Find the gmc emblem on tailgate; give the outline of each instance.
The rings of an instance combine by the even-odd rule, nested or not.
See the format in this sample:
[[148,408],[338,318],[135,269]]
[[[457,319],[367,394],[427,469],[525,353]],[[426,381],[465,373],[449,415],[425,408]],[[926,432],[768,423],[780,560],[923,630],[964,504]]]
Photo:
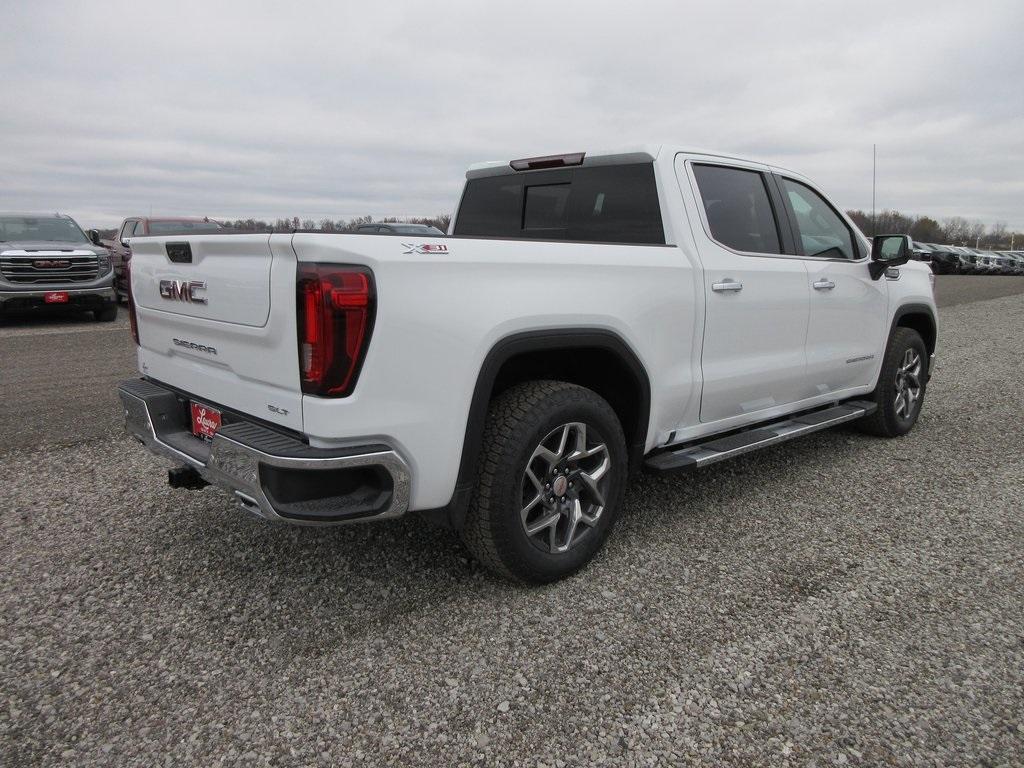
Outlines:
[[160,280],[159,285],[160,296],[165,299],[201,304],[207,304],[206,295],[200,295],[195,292],[206,290],[206,281],[170,280]]

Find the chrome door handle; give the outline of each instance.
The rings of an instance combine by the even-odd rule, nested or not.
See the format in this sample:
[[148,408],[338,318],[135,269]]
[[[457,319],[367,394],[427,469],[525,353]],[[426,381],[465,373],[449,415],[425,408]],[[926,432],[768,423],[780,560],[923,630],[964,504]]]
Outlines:
[[737,292],[743,289],[743,284],[739,282],[729,279],[724,280],[726,281],[712,284],[712,290],[718,292]]
[[812,287],[817,290],[830,290],[836,287],[833,281],[826,279],[821,279],[812,283]]

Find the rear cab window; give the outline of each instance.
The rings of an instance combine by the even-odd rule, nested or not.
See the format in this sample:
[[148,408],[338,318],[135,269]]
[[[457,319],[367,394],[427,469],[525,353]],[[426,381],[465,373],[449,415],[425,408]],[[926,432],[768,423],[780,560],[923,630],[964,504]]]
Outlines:
[[455,236],[533,239],[560,239],[581,242],[640,244],[665,244],[665,236],[653,167],[653,163],[630,163],[520,172],[467,179],[454,230]]

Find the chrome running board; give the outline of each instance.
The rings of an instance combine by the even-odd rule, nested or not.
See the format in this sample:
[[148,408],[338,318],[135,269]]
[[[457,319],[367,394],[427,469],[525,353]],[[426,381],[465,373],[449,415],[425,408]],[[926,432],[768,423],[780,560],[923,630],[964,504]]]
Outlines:
[[661,474],[694,469],[787,441],[869,415],[877,409],[877,405],[869,401],[849,401],[838,405],[787,417],[783,420],[757,425],[746,430],[723,437],[712,437],[705,442],[691,443],[679,448],[670,447],[647,458],[644,463],[645,470]]

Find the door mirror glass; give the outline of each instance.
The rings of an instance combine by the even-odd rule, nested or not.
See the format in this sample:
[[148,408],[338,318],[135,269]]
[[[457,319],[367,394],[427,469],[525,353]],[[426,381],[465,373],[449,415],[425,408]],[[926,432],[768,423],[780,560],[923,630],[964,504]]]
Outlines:
[[912,249],[912,242],[908,235],[883,235],[874,237],[872,245],[872,260],[876,261],[885,262],[887,266],[893,266],[904,263],[908,260]]
[[873,237],[872,246],[870,272],[873,279],[879,279],[886,269],[904,264],[908,261],[912,252],[913,244],[908,235],[881,235]]
[[100,234],[98,230],[94,229],[89,229],[87,232],[90,241],[95,245],[100,246],[101,244]]

